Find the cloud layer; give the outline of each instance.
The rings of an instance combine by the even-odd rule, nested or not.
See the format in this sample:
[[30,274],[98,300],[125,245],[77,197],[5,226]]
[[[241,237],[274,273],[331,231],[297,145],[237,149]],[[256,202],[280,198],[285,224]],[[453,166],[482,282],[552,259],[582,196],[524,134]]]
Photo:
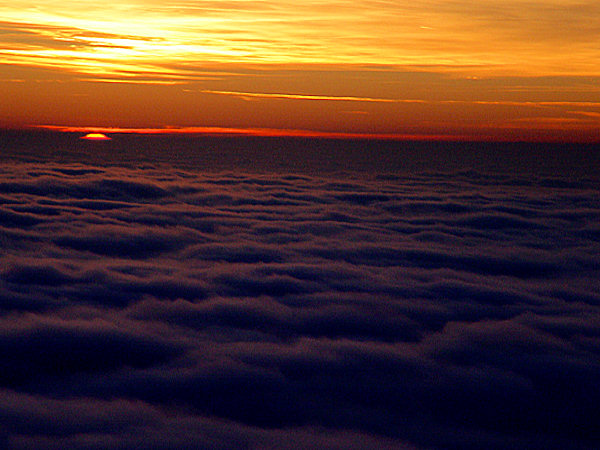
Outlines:
[[144,162],[138,163],[40,162],[7,161],[0,167],[0,335],[0,445],[11,448],[389,448],[592,449],[600,436],[597,381],[600,374],[600,198],[596,182],[581,177],[484,170],[311,173],[305,170],[273,171],[210,171]]

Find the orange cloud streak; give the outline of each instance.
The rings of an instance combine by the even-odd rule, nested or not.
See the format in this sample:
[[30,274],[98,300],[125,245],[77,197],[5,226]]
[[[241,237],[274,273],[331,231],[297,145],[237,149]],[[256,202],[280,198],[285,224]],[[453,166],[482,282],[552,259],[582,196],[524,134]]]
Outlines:
[[[322,132],[310,130],[286,129],[251,128],[203,127],[178,127],[156,128],[129,128],[107,127],[82,127],[47,125],[37,125],[32,127],[54,131],[76,133],[91,132],[98,133],[127,134],[141,134],[150,135],[157,134],[166,135],[170,134],[179,135],[236,136],[279,137],[296,137],[342,139],[365,139],[388,140],[438,140],[455,141],[464,140],[465,136],[452,135],[386,134],[351,133],[331,132]],[[474,137],[471,139],[480,139]]]

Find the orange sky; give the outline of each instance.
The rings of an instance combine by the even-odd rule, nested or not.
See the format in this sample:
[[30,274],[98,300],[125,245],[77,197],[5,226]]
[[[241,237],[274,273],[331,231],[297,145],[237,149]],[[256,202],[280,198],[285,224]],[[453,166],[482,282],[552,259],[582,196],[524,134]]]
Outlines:
[[100,2],[85,0],[13,0],[0,4],[0,127],[36,126],[81,127],[88,129],[148,128],[198,132],[204,129],[226,129],[246,133],[361,135],[436,137],[478,139],[600,141],[600,2],[581,0],[425,0],[420,2],[397,0],[339,1],[237,0],[125,0]]

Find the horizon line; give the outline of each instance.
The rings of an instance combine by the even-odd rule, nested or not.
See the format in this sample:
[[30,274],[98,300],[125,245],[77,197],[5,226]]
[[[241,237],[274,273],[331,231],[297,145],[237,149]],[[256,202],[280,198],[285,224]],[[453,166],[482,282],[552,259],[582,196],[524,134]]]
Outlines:
[[575,136],[571,137],[533,136],[524,137],[508,136],[504,137],[490,134],[426,134],[339,132],[296,129],[255,128],[204,126],[198,126],[178,127],[174,126],[158,127],[123,127],[43,125],[6,126],[0,126],[0,130],[26,131],[41,130],[69,133],[96,133],[119,134],[156,135],[195,135],[231,137],[289,137],[322,139],[359,140],[416,141],[470,142],[501,143],[537,143],[560,144],[580,144],[595,145],[600,144],[600,136],[597,140],[587,139],[579,139]]

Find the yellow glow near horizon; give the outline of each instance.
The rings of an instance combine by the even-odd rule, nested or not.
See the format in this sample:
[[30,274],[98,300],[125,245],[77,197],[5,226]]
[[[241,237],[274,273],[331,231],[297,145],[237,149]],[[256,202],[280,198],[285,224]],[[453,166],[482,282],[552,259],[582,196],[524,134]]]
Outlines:
[[[9,100],[0,109],[0,124],[43,124],[55,119],[66,125],[102,125],[119,127],[200,126],[263,128],[307,128],[330,132],[387,133],[411,134],[419,130],[437,135],[457,131],[495,133],[519,129],[556,130],[559,123],[567,129],[578,129],[594,140],[591,130],[600,124],[600,46],[600,2],[588,0],[424,0],[420,2],[373,0],[341,0],[292,2],[288,0],[112,0],[101,3],[89,0],[16,0],[0,5],[0,95]],[[63,111],[57,116],[46,109],[59,103]],[[307,100],[324,105],[319,110],[307,105]],[[95,98],[94,102],[82,103],[81,97]],[[154,92],[141,89],[153,85]]]
[[[48,57],[69,62],[92,57],[126,67],[147,63],[160,65],[177,62],[233,62],[274,63],[362,64],[443,66],[509,73],[548,75],[559,74],[599,74],[598,24],[593,18],[600,19],[600,3],[590,1],[560,0],[494,0],[451,2],[436,0],[426,0],[418,3],[403,1],[308,1],[300,3],[285,1],[182,1],[128,0],[104,2],[15,0],[0,7],[1,27],[22,37],[12,41],[13,49],[3,45],[0,53],[5,63],[24,64],[33,51],[38,58]],[[84,63],[78,69],[85,71]]]

